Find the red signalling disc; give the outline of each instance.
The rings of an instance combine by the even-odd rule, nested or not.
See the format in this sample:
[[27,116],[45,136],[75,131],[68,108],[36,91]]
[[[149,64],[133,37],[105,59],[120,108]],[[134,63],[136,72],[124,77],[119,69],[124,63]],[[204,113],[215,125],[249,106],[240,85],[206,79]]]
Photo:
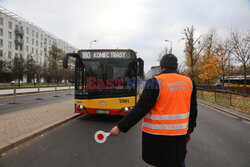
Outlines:
[[97,136],[98,140],[103,140],[104,139],[104,135],[102,134],[98,134]]
[[105,142],[107,138],[110,134],[105,132],[101,130],[100,130],[96,132],[94,138],[95,136],[95,141],[98,143],[104,143]]

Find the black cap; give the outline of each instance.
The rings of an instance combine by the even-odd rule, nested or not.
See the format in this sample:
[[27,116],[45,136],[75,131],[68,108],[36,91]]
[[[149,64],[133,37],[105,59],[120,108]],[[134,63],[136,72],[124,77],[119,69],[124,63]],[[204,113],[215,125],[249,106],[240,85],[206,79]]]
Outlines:
[[177,69],[178,64],[177,61],[177,57],[175,55],[171,54],[165,54],[162,58],[160,62],[160,67],[168,69]]

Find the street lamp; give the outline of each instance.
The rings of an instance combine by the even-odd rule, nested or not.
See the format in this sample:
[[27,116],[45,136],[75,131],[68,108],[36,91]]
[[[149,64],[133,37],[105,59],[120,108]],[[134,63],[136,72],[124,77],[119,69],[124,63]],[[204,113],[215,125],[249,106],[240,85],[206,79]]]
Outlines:
[[91,45],[93,42],[97,42],[97,40],[92,40],[94,41],[90,41],[90,48],[91,50]]
[[170,53],[172,53],[172,41],[168,40],[164,40],[167,42],[170,42],[171,46],[170,49]]

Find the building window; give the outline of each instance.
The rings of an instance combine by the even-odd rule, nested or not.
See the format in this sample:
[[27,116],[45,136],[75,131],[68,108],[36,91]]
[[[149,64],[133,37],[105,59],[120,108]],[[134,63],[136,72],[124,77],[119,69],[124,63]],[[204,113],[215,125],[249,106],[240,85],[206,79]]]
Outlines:
[[23,49],[22,45],[20,45],[20,51],[24,50]]
[[8,32],[8,35],[9,39],[12,39],[12,32]]
[[36,46],[38,46],[38,41],[36,39]]
[[41,41],[41,43],[41,48],[43,45]]
[[3,36],[3,30],[4,29],[0,28],[0,36]]
[[27,26],[26,32],[27,30],[27,34],[29,34],[29,28]]
[[38,38],[38,32],[36,32],[36,38]]
[[0,57],[3,57],[3,50],[0,50]]
[[11,49],[12,49],[12,42],[8,42],[8,48]]
[[0,47],[4,46],[3,45],[3,39],[0,39]]
[[40,55],[42,55],[42,51],[40,51]]
[[32,30],[32,37],[34,37],[34,30]]
[[18,45],[16,43],[15,48],[15,50],[19,51],[18,50]]
[[12,52],[9,51],[8,54],[8,58],[11,59],[12,57]]
[[15,57],[18,57],[18,53],[15,53]]
[[0,25],[3,25],[3,19],[4,18],[0,17]]
[[23,58],[21,53],[20,56],[21,60]]
[[26,46],[26,51],[29,52],[29,48],[30,47]]
[[34,39],[32,39],[32,45],[34,45]]
[[36,49],[36,54],[38,54],[38,49]]
[[12,22],[9,21],[8,24],[9,29],[12,29]]
[[26,42],[29,43],[29,37],[26,37]]
[[43,40],[43,35],[41,33],[41,40]]
[[34,52],[34,48],[32,46],[32,55]]

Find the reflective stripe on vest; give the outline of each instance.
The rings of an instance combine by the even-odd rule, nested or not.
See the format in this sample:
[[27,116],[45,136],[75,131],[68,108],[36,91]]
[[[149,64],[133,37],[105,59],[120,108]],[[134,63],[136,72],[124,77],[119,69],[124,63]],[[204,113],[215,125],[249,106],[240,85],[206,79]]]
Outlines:
[[168,130],[174,130],[183,129],[187,128],[188,124],[187,123],[183,124],[168,125],[164,125],[152,124],[145,122],[143,122],[143,126],[153,129]]
[[158,98],[154,106],[150,111],[143,119],[142,130],[145,132],[158,135],[182,135],[187,134],[190,109],[191,98],[192,90],[192,81],[187,77],[174,73],[167,73],[165,74],[161,74],[155,77],[161,86]]
[[162,116],[156,115],[148,114],[143,118],[148,118],[154,120],[168,120],[183,119],[188,118],[189,114],[190,113],[187,113],[183,114],[169,115],[160,115]]

